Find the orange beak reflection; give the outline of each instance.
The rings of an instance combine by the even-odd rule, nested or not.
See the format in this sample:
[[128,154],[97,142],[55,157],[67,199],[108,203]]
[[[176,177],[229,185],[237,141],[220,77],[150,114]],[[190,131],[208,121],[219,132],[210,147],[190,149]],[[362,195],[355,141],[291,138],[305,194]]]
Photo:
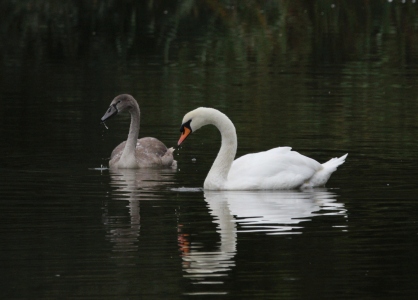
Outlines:
[[189,128],[185,127],[184,126],[184,130],[181,135],[179,140],[178,141],[178,146],[186,139],[191,132],[191,130]]

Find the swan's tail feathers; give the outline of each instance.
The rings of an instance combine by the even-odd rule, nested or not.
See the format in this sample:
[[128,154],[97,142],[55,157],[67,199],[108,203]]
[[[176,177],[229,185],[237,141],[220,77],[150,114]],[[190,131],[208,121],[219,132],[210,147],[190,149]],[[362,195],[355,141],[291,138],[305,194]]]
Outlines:
[[322,169],[315,173],[314,175],[309,182],[311,186],[315,187],[316,186],[324,186],[330,177],[332,173],[336,171],[337,167],[344,163],[346,158],[348,155],[348,153],[338,158],[333,158],[326,162],[322,164]]
[[348,153],[338,158],[333,158],[326,162],[321,165],[325,168],[323,169],[332,169],[331,173],[335,171],[337,168],[339,166],[344,163],[346,158],[348,155]]

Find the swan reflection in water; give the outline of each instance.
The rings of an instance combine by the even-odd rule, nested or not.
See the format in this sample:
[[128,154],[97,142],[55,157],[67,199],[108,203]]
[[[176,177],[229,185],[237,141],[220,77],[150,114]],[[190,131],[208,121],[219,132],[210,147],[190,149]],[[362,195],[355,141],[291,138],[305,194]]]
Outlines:
[[[229,272],[235,265],[235,256],[237,252],[237,246],[238,234],[248,234],[255,232],[276,235],[280,234],[285,235],[302,233],[303,224],[315,217],[329,215],[336,215],[346,219],[347,214],[344,204],[336,201],[336,194],[325,189],[273,191],[204,191],[203,195],[208,208],[208,212],[213,218],[219,238],[214,251],[204,251],[202,245],[191,241],[180,221],[177,225],[177,237],[179,250],[183,263],[184,277],[188,278],[195,287],[200,287],[196,292],[190,289],[188,294],[225,294],[222,289],[223,283]],[[137,255],[141,221],[140,214],[140,202],[148,200],[158,200],[164,187],[173,185],[175,181],[173,177],[175,170],[143,170],[139,169],[133,170],[111,170],[111,185],[114,189],[111,196],[112,201],[107,201],[105,206],[104,221],[108,232],[107,237],[113,244],[114,257],[119,265],[130,265]],[[113,200],[123,200],[128,202],[129,218],[124,214],[111,215]],[[195,192],[197,202],[201,194],[201,189],[174,188],[165,190],[169,193]],[[208,291],[202,284],[211,285]],[[217,292],[215,286],[221,289]]]
[[125,213],[116,215],[112,215],[112,209],[108,208],[113,202],[106,202],[104,207],[103,222],[107,229],[107,237],[113,244],[113,252],[126,252],[137,251],[137,244],[140,233],[140,201],[151,200],[155,200],[157,196],[154,191],[161,191],[162,186],[173,184],[173,176],[176,170],[168,169],[112,169],[109,170],[111,178],[111,185],[114,189],[111,195],[111,200],[122,200],[127,201],[129,213],[128,221]]
[[220,236],[219,246],[217,250],[209,252],[201,252],[198,245],[188,244],[188,251],[183,254],[185,276],[193,279],[195,283],[220,283],[216,279],[226,275],[226,271],[230,270],[235,265],[234,257],[237,252],[237,234],[243,232],[263,232],[267,234],[300,234],[304,223],[317,216],[332,215],[340,215],[346,219],[346,210],[343,203],[336,202],[336,195],[325,189],[313,189],[305,191],[288,190],[284,191],[205,191],[204,195],[209,211],[217,225],[217,231]]

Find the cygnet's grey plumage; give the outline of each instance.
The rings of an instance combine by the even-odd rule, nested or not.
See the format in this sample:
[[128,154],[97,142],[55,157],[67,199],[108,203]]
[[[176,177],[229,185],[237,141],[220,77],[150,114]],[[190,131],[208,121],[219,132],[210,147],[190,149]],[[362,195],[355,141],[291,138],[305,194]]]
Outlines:
[[140,124],[140,110],[137,102],[131,95],[125,94],[121,94],[114,98],[105,114],[101,119],[102,122],[119,113],[127,110],[131,115],[131,122],[127,140],[118,145],[112,152],[109,163],[109,168],[176,168],[177,164],[173,157],[174,148],[167,148],[162,142],[155,138],[151,137],[146,137],[138,139],[139,128]]

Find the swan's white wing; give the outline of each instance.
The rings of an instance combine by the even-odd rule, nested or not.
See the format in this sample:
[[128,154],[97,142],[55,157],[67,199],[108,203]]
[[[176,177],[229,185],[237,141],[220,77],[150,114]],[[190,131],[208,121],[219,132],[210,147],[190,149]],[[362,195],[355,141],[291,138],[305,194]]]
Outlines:
[[291,147],[278,147],[267,151],[245,155],[235,160],[228,174],[227,189],[240,189],[240,187],[247,189],[272,189],[286,189],[297,188],[310,179],[316,172],[322,168],[321,164],[310,158],[302,155],[295,151],[291,151]]

